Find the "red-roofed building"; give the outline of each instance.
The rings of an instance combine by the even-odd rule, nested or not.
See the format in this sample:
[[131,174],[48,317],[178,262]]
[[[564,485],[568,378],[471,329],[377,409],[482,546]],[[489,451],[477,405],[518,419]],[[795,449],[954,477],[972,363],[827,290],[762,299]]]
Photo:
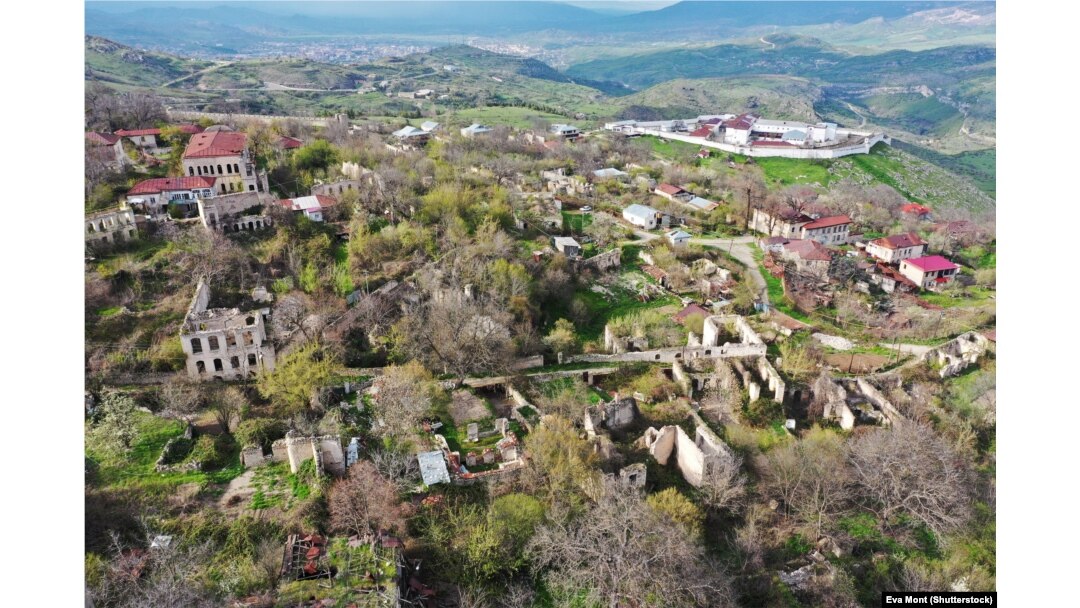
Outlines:
[[291,150],[300,148],[304,145],[301,139],[285,136],[281,136],[275,143],[278,148],[284,150]]
[[297,212],[302,213],[312,220],[320,222],[325,221],[324,211],[337,204],[337,200],[331,197],[323,195],[311,195],[313,196],[300,197],[293,199],[286,199],[278,200],[277,204]]
[[193,209],[198,197],[208,198],[214,196],[217,178],[206,176],[188,177],[156,178],[139,182],[127,193],[126,198],[131,207],[139,212],[154,216],[166,214],[168,203],[174,202],[188,209]]
[[902,261],[899,268],[899,272],[921,288],[933,290],[954,280],[959,267],[947,259],[939,255],[907,259]]
[[800,232],[800,238],[814,240],[824,244],[842,244],[847,243],[852,219],[845,215],[839,215],[817,219],[802,226]]
[[896,291],[905,292],[912,292],[918,290],[918,285],[900,273],[894,267],[879,262],[870,269],[868,274],[872,282],[879,285],[885,292],[892,293]]
[[120,170],[128,161],[127,155],[123,149],[121,137],[114,134],[87,132],[86,139],[89,146],[87,150],[87,160],[102,163],[115,170]]
[[780,254],[783,259],[794,263],[798,272],[815,277],[820,280],[827,281],[828,273],[832,258],[830,251],[823,245],[813,240],[798,239],[788,241],[782,245]]
[[713,131],[709,126],[704,126],[690,132],[689,135],[695,137],[707,138],[712,135]]
[[738,117],[722,122],[721,127],[724,133],[724,142],[733,144],[744,145],[748,144],[750,140],[750,136],[754,123],[760,118],[757,114],[745,113]]
[[189,177],[208,176],[217,178],[217,188],[219,194],[247,191],[266,191],[265,180],[261,180],[247,149],[247,138],[246,134],[229,130],[214,130],[193,134],[183,154],[183,170]]
[[687,317],[694,314],[700,314],[703,318],[711,315],[711,313],[705,308],[696,303],[691,303],[673,316],[673,320],[683,325]]
[[911,202],[900,207],[900,210],[903,214],[917,217],[920,220],[930,220],[932,211],[929,207],[917,203]]
[[657,186],[653,193],[674,202],[686,202],[693,198],[693,194],[680,187],[665,183]]
[[869,242],[866,247],[866,252],[870,255],[887,263],[897,263],[905,259],[921,257],[926,253],[927,243],[914,233],[909,233],[880,238]]
[[128,139],[137,146],[142,147],[155,148],[158,146],[156,138],[160,133],[160,129],[154,128],[153,129],[117,130],[115,134]]

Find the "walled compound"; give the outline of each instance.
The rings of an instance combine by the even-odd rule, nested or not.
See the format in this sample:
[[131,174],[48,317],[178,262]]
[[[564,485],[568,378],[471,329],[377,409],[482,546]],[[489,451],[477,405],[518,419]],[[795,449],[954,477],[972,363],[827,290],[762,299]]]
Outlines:
[[196,202],[201,222],[209,230],[216,230],[228,233],[258,230],[271,227],[272,221],[266,211],[273,198],[267,193],[251,191],[208,197],[198,196]]
[[673,366],[673,378],[684,385],[684,391],[688,396],[694,391],[712,391],[721,390],[727,392],[741,388],[747,391],[751,404],[759,399],[764,387],[771,391],[773,400],[783,403],[786,392],[786,384],[778,372],[765,356],[734,359],[716,359],[711,370],[697,371],[701,369],[696,360],[689,361],[690,369],[677,361]]
[[696,412],[691,412],[691,416],[696,427],[693,440],[679,425],[667,425],[658,430],[650,426],[639,441],[661,465],[666,465],[673,454],[678,467],[686,481],[699,488],[708,476],[712,475],[714,468],[721,459],[734,457],[731,450],[704,422]]
[[201,278],[180,331],[181,346],[187,357],[186,367],[188,376],[194,380],[219,379],[241,379],[255,376],[259,370],[274,370],[275,352],[268,338],[270,307],[243,312],[236,308],[209,308],[211,289]]
[[297,473],[304,461],[314,459],[317,474],[329,473],[336,475],[344,475],[346,468],[346,462],[340,438],[336,435],[314,436],[302,436],[293,431],[289,431],[284,438],[276,440],[271,447],[271,454],[267,455],[260,446],[248,446],[241,451],[241,461],[245,467],[259,466],[267,461],[278,462],[289,462],[291,473]]
[[967,332],[937,348],[928,351],[922,355],[922,360],[933,365],[940,365],[939,375],[943,378],[956,375],[971,365],[977,363],[979,357],[991,349],[991,342],[984,336],[976,332]]

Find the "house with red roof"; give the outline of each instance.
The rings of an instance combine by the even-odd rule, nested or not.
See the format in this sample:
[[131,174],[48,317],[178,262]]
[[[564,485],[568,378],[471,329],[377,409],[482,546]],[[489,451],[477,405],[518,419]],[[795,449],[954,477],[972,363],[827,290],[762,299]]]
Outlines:
[[[117,130],[114,134],[128,139],[138,147],[147,148],[157,148],[159,145],[156,138],[161,135],[161,129],[157,128],[150,128],[148,129],[124,130]],[[203,132],[203,128],[197,125],[191,124],[174,125],[181,133],[192,134]]]
[[130,189],[126,195],[127,202],[136,211],[152,216],[165,215],[170,203],[179,204],[186,210],[194,209],[198,198],[207,198],[215,195],[217,178],[206,176],[174,177],[143,180]]
[[745,145],[749,143],[751,132],[755,123],[761,116],[751,113],[745,113],[734,118],[722,122],[720,127],[723,133],[723,141],[730,144]]
[[182,156],[183,170],[187,177],[215,177],[218,194],[248,191],[267,191],[265,176],[257,172],[254,161],[247,149],[247,134],[223,127],[218,129],[213,129],[192,135]]
[[88,160],[92,159],[102,163],[115,170],[120,170],[128,162],[128,158],[123,148],[121,136],[113,134],[94,132],[86,132],[86,139],[88,146]]
[[794,263],[797,271],[802,274],[815,277],[820,280],[827,281],[828,272],[832,259],[832,255],[829,249],[815,240],[801,239],[795,239],[786,242],[781,247],[780,254],[781,258]]
[[935,290],[954,280],[959,267],[944,257],[938,255],[907,259],[900,262],[899,273],[923,289]]
[[692,193],[680,187],[665,183],[662,183],[657,186],[653,193],[674,202],[687,202],[695,196]]
[[852,220],[847,216],[843,215],[819,218],[803,225],[800,230],[800,238],[817,241],[823,244],[829,244],[838,245],[847,243]]
[[871,240],[866,247],[866,252],[871,256],[887,263],[897,263],[905,259],[921,257],[926,253],[928,244],[915,233],[908,233]]
[[922,221],[926,221],[930,220],[932,211],[931,208],[914,202],[910,202],[900,207],[900,212],[905,215],[913,216]]
[[837,245],[847,243],[852,222],[848,216],[844,215],[815,218],[802,212],[788,209],[772,212],[761,209],[754,209],[750,229],[767,235],[795,239],[813,240],[826,245]]
[[322,222],[326,219],[324,213],[327,210],[337,204],[337,200],[331,197],[323,195],[312,195],[310,196],[278,200],[277,204],[298,213],[302,213],[307,217],[313,221]]

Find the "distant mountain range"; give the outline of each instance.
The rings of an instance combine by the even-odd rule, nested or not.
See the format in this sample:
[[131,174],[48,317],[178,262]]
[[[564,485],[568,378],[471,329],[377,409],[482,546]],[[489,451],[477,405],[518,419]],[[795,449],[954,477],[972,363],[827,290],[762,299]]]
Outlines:
[[746,35],[745,29],[766,26],[782,27],[840,23],[855,24],[874,19],[895,20],[920,11],[960,5],[967,11],[994,12],[993,2],[816,2],[794,1],[758,2],[682,2],[656,10],[621,15],[559,2],[458,1],[446,2],[100,2],[90,1],[85,4],[86,32],[128,44],[159,48],[247,52],[260,43],[283,40],[298,36],[426,36],[471,35],[494,37],[556,31],[587,38],[621,39],[652,35],[659,41],[719,38]]

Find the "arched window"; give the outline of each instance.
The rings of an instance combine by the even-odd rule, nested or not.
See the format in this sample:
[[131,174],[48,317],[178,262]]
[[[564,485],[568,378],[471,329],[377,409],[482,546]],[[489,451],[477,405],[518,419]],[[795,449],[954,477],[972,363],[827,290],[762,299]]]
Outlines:
[[197,371],[199,374],[203,374],[206,372],[205,363],[202,361],[197,361],[196,364]]
[[195,168],[191,166],[189,166],[189,176],[194,176],[195,174]]
[[202,167],[200,166],[197,167],[198,175],[200,176],[203,174]]
[[232,370],[233,369],[238,369],[240,366],[240,361],[238,356],[232,356],[230,361]]
[[218,164],[217,167],[218,174],[222,174],[223,173],[222,169],[222,165]]
[[193,354],[202,353],[202,346],[200,338],[192,338],[190,342]]
[[239,165],[237,164],[233,164],[233,169],[235,173],[239,174],[240,172]]
[[217,336],[210,336],[208,339],[208,344],[209,350],[214,351],[219,350],[219,341]]
[[214,366],[214,370],[217,371],[223,371],[223,367],[221,359],[215,359],[213,360]]
[[224,194],[226,193],[226,187],[224,183],[222,183],[220,187],[221,189],[221,193]]

